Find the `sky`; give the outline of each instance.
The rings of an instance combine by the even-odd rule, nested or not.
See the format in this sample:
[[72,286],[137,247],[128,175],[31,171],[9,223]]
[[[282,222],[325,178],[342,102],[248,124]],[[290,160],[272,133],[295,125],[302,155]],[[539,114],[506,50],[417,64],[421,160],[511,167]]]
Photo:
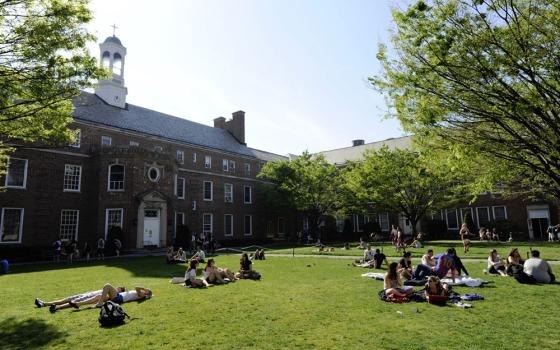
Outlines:
[[[113,32],[111,25],[117,24],[116,35],[127,49],[124,71],[125,83],[128,89],[127,102],[212,126],[214,117],[231,118],[231,112],[245,110],[246,143],[251,147],[281,154],[299,154],[304,151],[315,152],[351,146],[351,140],[360,139],[371,142],[404,135],[398,121],[384,119],[387,109],[384,97],[370,86],[366,78],[381,72],[376,57],[378,43],[388,43],[391,26],[391,6],[396,5],[396,0],[161,0],[92,0],[90,5],[95,17],[88,29],[102,41]],[[92,42],[90,48],[92,55],[99,56],[99,46]]]

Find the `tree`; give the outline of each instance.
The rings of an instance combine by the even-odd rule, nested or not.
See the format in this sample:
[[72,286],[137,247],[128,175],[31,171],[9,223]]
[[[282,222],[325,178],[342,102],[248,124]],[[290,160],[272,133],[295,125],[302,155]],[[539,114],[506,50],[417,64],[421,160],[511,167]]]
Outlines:
[[266,163],[261,170],[258,177],[266,180],[274,184],[275,188],[288,202],[290,207],[302,212],[310,218],[310,231],[317,232],[321,220],[324,215],[333,214],[336,210],[339,204],[340,177],[338,168],[328,163],[322,155],[313,155],[305,152],[300,156],[292,161],[284,160]]
[[71,99],[79,94],[80,90],[91,86],[93,80],[105,76],[103,71],[97,66],[96,59],[89,55],[85,44],[95,39],[84,27],[92,18],[91,12],[87,7],[88,0],[63,1],[59,0],[0,0],[0,136],[0,166],[13,145],[14,141],[53,143],[69,142],[74,140],[74,134],[66,127],[72,120],[73,105]]
[[[433,0],[416,2],[404,10],[394,10],[393,15],[396,25],[392,38],[392,52],[385,45],[380,46],[378,57],[384,67],[381,75],[370,79],[371,83],[389,98],[391,114],[398,118],[405,129],[426,139],[435,139],[450,157],[463,158],[474,155],[475,159],[507,170],[511,182],[522,187],[539,188],[560,198],[560,40],[560,7],[557,0]],[[488,174],[480,171],[486,185],[495,181],[488,181]]]
[[416,152],[409,149],[397,149],[391,150],[386,146],[376,150],[369,150],[364,153],[364,160],[353,167],[351,171],[345,173],[346,185],[349,190],[355,193],[355,197],[364,202],[370,203],[379,210],[388,210],[393,212],[400,213],[410,220],[415,235],[418,221],[431,209],[435,209],[453,200],[454,196],[454,190],[459,188],[446,173],[430,172],[425,164],[425,160]]

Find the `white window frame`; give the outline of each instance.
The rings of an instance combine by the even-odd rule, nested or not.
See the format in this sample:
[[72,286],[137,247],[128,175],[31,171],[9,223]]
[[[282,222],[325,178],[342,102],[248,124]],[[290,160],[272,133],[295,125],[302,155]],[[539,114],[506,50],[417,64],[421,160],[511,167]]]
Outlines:
[[[108,168],[108,174],[107,181],[108,179],[107,186],[107,191],[110,192],[123,192],[125,191],[126,171],[124,164],[114,163],[113,164],[109,164]],[[123,168],[123,172],[122,189],[111,189],[111,178],[110,180],[111,174],[111,167],[116,165],[124,167]]]
[[[82,167],[81,165],[71,164],[65,164],[64,176],[63,181],[63,192],[81,192],[81,181]],[[66,184],[66,171],[68,167],[75,167],[79,168],[78,184],[78,188],[76,189],[69,189],[65,188]]]
[[[0,244],[19,244],[22,242],[22,238],[24,221],[24,213],[25,209],[23,208],[5,207],[3,207],[1,212],[0,223]],[[20,223],[19,227],[18,240],[16,241],[2,241],[2,237],[4,229],[4,213],[6,209],[11,210],[20,210]]]
[[69,147],[78,148],[82,147],[81,146],[81,129],[76,129],[72,131],[75,133],[76,141],[72,143],[70,143],[68,145]]
[[[73,238],[73,239],[78,240],[79,234],[80,213],[80,210],[74,209],[61,209],[60,219],[59,230],[59,237],[63,236],[62,235],[62,228],[64,212],[72,211],[77,213],[76,214],[75,234]],[[68,240],[68,238],[60,238],[64,241]]]
[[[204,182],[203,180],[203,200],[206,201],[213,201],[213,181],[209,181],[205,180]],[[206,183],[210,183],[210,197],[209,199],[205,197],[206,193],[205,188],[206,190]]]
[[139,147],[140,143],[139,145],[139,142],[131,140],[130,142],[129,140],[129,146],[134,147]]
[[490,209],[487,205],[486,207],[477,207],[476,208],[477,225],[479,229],[481,228],[479,215],[478,210],[480,208],[480,209],[484,209],[485,208],[487,211],[488,217],[488,221],[492,220],[491,219],[490,214]]
[[[244,204],[252,204],[252,187],[250,186],[244,186],[244,194],[243,192],[244,200]],[[246,193],[247,187],[249,190],[249,201],[246,200]]]
[[[227,203],[233,203],[234,201],[234,195],[233,184],[229,183],[225,183],[224,186],[224,202]],[[228,191],[227,192],[228,185],[230,190],[229,193],[229,201],[228,199],[228,195],[227,197]]]
[[[174,234],[174,238],[176,237],[177,233],[178,224],[183,225],[185,224],[185,214],[186,213],[182,212],[175,211],[175,215]],[[182,216],[182,218],[181,222],[178,222],[178,216]]]
[[197,202],[198,201],[194,200],[193,199],[191,209],[192,211],[196,211],[197,209]]
[[[252,236],[253,234],[253,224],[252,215],[244,215],[244,219],[243,224],[244,227],[243,232],[244,236]],[[247,217],[249,217],[249,233],[247,233],[246,220]]]
[[108,136],[101,135],[101,146],[104,147],[108,147],[112,146],[112,137]]
[[244,163],[244,172],[246,176],[250,176],[251,174],[251,164],[249,163]]
[[[6,188],[15,189],[26,189],[27,180],[28,168],[28,159],[18,158],[14,157],[10,157],[7,162],[7,164],[5,176],[5,186]],[[10,162],[11,158],[12,159],[22,160],[25,161],[24,172],[23,185],[21,186],[8,185]]]
[[223,171],[228,172],[229,170],[229,160],[225,159],[223,159]]
[[503,205],[500,205],[496,206],[492,206],[492,216],[494,220],[498,220],[496,218],[495,212],[495,208],[503,207],[504,209],[504,220],[506,220],[508,219],[507,210],[507,206]]
[[[233,236],[234,226],[234,221],[233,214],[225,214],[224,217],[224,236],[227,237],[231,237]],[[228,216],[232,218],[231,219],[230,232],[229,233],[225,230],[227,229],[226,222]]]
[[124,208],[106,208],[105,213],[105,238],[106,240],[108,236],[109,224],[108,220],[109,218],[109,211],[120,211],[120,223],[119,227],[122,229],[123,228]]
[[184,151],[180,150],[177,150],[176,153],[176,157],[177,161],[181,164],[184,164]]
[[[178,199],[185,199],[186,190],[185,186],[186,182],[184,177],[178,177],[176,174],[175,177],[175,188],[174,192]],[[182,182],[182,193],[178,193],[179,185],[178,187],[179,182]]]
[[471,218],[474,222],[474,218],[473,209],[472,207],[463,207],[465,208],[460,208],[459,211],[461,224],[464,223],[464,216],[463,214],[469,210],[470,210]]
[[[459,221],[457,215],[457,209],[445,209],[445,217],[446,225],[448,230],[455,230],[459,229]],[[449,226],[448,217],[448,212],[452,212],[450,211],[454,211],[457,225],[458,226],[452,227]]]
[[193,158],[192,156],[193,163],[194,165],[197,161],[197,153],[195,152],[193,152]]
[[[202,229],[203,233],[208,234],[212,234],[213,232],[213,214],[211,213],[203,213],[203,215],[202,220],[203,218]],[[205,231],[205,225],[204,218],[206,217],[210,217],[210,229],[209,231]]]
[[212,157],[208,155],[205,155],[205,159],[204,166],[206,169],[211,169],[212,161]]

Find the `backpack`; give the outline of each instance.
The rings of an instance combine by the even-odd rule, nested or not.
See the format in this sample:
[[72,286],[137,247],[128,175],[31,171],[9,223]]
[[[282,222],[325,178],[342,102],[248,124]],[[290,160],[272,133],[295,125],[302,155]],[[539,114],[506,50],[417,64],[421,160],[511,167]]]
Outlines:
[[102,327],[110,327],[119,325],[124,324],[125,318],[130,318],[124,311],[120,305],[115,303],[111,301],[107,301],[101,306],[100,314],[98,320]]

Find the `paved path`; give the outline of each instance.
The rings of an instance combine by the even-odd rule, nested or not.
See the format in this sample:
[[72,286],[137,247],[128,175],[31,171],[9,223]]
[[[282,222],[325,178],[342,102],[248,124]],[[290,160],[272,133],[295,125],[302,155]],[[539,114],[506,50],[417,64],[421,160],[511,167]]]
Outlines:
[[[323,255],[301,254],[296,254],[294,255],[290,254],[268,253],[267,252],[266,256],[279,257],[288,257],[311,258],[316,258],[339,259],[349,259],[354,260],[360,258],[357,256],[331,255]],[[475,263],[486,263],[487,259],[463,258],[460,260],[464,262]],[[552,265],[559,265],[560,261],[553,260],[548,262]],[[387,257],[388,260],[395,260],[400,259],[399,257]],[[418,258],[413,258],[413,260],[421,260]]]

